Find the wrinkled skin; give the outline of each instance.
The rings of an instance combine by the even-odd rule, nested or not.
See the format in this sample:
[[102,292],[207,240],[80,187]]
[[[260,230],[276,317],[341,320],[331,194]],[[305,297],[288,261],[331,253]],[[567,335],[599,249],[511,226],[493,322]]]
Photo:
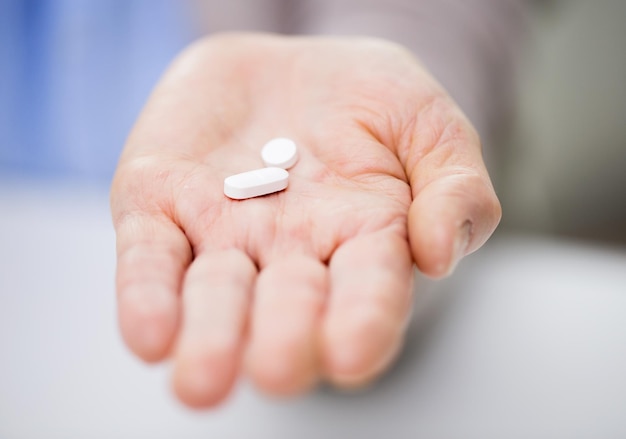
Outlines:
[[[236,33],[209,38],[192,45],[175,61],[155,90],[131,134],[119,164],[111,192],[112,213],[117,235],[117,286],[120,328],[130,350],[148,363],[173,358],[173,387],[180,400],[192,407],[210,407],[225,399],[240,373],[245,373],[258,388],[271,395],[291,395],[306,391],[321,378],[346,387],[363,385],[384,371],[400,348],[411,304],[413,262],[427,275],[436,278],[449,274],[459,259],[482,245],[500,220],[500,207],[483,163],[478,135],[443,89],[406,50],[387,42],[369,39],[301,38]],[[259,150],[268,139],[281,136],[293,138],[299,146],[300,160],[290,171],[289,187],[284,192],[236,202],[223,196],[224,177],[263,166]]]

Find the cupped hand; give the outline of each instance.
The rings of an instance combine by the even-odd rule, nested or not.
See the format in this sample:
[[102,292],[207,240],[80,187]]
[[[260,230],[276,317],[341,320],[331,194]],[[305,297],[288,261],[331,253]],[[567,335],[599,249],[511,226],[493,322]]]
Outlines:
[[[242,369],[262,391],[276,396],[303,392],[322,378],[341,386],[355,386],[368,382],[384,370],[400,347],[411,306],[413,261],[428,276],[440,277],[450,273],[460,258],[482,245],[500,221],[500,207],[483,163],[478,135],[442,88],[407,51],[390,43],[369,39],[309,38],[242,34],[211,37],[191,46],[174,63],[155,90],[129,138],[114,179],[111,195],[112,213],[117,235],[117,293],[121,332],[130,349],[147,362],[173,357],[173,387],[181,400],[192,407],[209,407],[227,396]],[[224,177],[262,167],[260,149],[268,139],[283,136],[296,140],[301,158],[291,170],[286,191],[236,202],[223,195]]]

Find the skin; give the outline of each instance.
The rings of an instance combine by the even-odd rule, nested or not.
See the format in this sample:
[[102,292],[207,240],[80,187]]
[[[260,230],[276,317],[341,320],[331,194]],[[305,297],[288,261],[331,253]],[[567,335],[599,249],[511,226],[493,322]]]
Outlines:
[[[203,39],[181,54],[159,83],[130,135],[114,179],[111,194],[112,214],[117,235],[117,286],[119,321],[122,335],[131,351],[147,362],[173,359],[173,389],[183,403],[198,408],[215,406],[228,395],[239,375],[244,372],[258,388],[270,395],[285,396],[303,393],[322,378],[344,388],[365,385],[385,370],[401,346],[412,299],[413,264],[433,279],[449,275],[460,258],[480,247],[498,225],[501,210],[482,159],[480,142],[475,130],[447,94],[408,51],[391,43],[370,39],[284,37],[253,34],[232,34]],[[269,138],[287,136],[298,142],[300,159],[290,171],[289,187],[284,192],[236,202],[222,195],[225,176],[261,167],[260,148]]]

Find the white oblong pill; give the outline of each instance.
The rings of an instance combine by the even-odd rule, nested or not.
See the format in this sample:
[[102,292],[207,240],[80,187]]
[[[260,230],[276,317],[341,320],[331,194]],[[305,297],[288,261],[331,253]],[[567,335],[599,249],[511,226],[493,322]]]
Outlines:
[[287,187],[289,174],[286,170],[276,167],[266,167],[230,176],[224,180],[224,194],[228,197],[234,199],[245,199],[265,195],[283,190]]
[[298,153],[296,143],[292,140],[288,138],[275,138],[266,143],[263,147],[261,153],[262,158],[266,166],[277,167],[285,169],[288,169],[296,163],[298,159]]

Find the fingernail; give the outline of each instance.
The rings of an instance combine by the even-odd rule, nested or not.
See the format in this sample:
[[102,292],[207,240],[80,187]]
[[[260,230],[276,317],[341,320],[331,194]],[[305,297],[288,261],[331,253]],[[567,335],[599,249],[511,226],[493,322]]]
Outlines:
[[457,233],[455,238],[453,251],[447,275],[452,274],[456,268],[459,262],[465,255],[467,251],[469,245],[471,233],[472,224],[470,221],[466,221],[461,227]]

